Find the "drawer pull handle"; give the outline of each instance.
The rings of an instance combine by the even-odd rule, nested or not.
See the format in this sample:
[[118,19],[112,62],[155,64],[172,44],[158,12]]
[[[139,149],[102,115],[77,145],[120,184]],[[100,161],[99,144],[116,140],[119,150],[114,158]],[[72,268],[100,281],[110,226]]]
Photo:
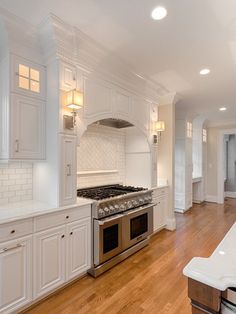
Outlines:
[[15,141],[15,151],[16,153],[19,152],[19,141],[17,138]]
[[0,250],[0,254],[13,250],[21,247],[24,247],[24,244],[18,244],[15,246],[7,248],[2,248],[4,249]]
[[70,235],[73,235],[73,232],[70,232]]
[[13,230],[12,229],[11,234],[14,234],[15,232],[15,230]]
[[61,238],[64,238],[65,236],[66,235],[62,235]]
[[69,216],[67,214],[66,219],[69,219]]
[[67,164],[66,169],[67,167],[66,173],[67,171],[67,176],[71,176],[72,171],[71,166],[71,164]]

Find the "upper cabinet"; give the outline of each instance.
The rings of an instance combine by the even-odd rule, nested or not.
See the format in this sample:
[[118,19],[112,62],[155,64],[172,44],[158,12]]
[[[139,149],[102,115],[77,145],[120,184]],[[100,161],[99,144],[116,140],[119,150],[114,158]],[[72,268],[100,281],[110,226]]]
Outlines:
[[13,55],[11,57],[11,78],[10,76],[11,84],[11,92],[18,93],[27,96],[35,98],[46,99],[46,84],[45,67],[41,65],[31,62],[23,58]]
[[0,159],[9,160],[36,160],[45,159],[45,102],[46,94],[45,90],[46,82],[45,67],[37,64],[15,55],[11,55],[10,57],[2,61],[0,66],[1,74],[0,84],[1,86],[0,98]]
[[9,154],[11,159],[40,159],[45,157],[45,148],[44,141],[45,125],[44,120],[45,104],[43,101],[15,94],[12,94],[10,104],[10,145],[10,150]]

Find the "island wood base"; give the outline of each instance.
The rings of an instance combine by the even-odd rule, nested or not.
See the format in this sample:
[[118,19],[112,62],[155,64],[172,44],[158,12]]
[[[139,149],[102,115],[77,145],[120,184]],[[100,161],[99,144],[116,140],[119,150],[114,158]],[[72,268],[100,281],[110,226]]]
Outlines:
[[222,292],[221,291],[206,285],[202,283],[189,278],[188,279],[188,297],[191,299],[192,311],[193,314],[210,313],[214,314],[219,313],[220,313],[221,301],[221,296]]

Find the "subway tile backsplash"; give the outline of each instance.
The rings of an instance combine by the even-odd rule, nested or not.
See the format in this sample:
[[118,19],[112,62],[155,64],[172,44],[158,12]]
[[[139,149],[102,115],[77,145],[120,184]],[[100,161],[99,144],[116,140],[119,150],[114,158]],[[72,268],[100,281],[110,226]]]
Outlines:
[[81,188],[91,186],[103,185],[117,183],[124,183],[125,177],[125,133],[123,129],[117,129],[100,125],[90,125],[81,139],[80,144],[77,150],[77,168],[78,172],[77,181],[77,187]]
[[31,200],[33,196],[33,164],[25,162],[13,162],[9,163],[4,163],[0,164],[0,204],[4,204],[12,202],[16,202],[28,200]]

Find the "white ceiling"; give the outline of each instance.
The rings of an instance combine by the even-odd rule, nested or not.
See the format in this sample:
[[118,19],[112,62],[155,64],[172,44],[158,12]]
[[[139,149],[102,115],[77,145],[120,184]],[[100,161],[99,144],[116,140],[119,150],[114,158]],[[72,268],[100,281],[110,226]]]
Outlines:
[[[71,24],[75,26],[114,52],[123,59],[139,74],[151,78],[164,85],[171,91],[177,91],[181,96],[181,100],[177,105],[182,108],[188,108],[195,113],[205,115],[209,120],[225,122],[236,121],[236,0],[118,0],[0,0],[0,6],[23,18],[34,25],[38,24],[51,12]],[[168,17],[161,21],[153,21],[150,17],[151,10],[158,5],[164,5],[168,11]],[[211,69],[210,75],[203,77],[199,76],[199,70],[206,67]],[[218,108],[223,106],[229,109],[225,112],[219,112]]]

